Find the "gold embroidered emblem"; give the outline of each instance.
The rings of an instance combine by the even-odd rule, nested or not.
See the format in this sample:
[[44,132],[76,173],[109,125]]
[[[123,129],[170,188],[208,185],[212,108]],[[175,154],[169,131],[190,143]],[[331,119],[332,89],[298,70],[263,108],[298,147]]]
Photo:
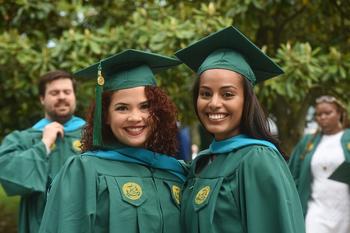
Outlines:
[[200,190],[197,194],[195,198],[195,203],[199,205],[203,203],[207,198],[210,192],[210,187],[208,186],[206,186]]
[[310,151],[313,149],[314,145],[313,143],[309,143],[307,147],[307,150]]
[[140,185],[136,183],[132,182],[128,182],[124,184],[122,188],[124,195],[128,198],[132,200],[139,200],[142,195],[142,189]]
[[350,150],[350,143],[347,144],[347,149]]
[[172,188],[172,192],[175,200],[177,204],[180,204],[180,191],[181,191],[180,187],[179,187],[175,185],[173,185]]
[[55,143],[51,145],[50,149],[51,151],[55,149],[56,147],[56,143]]
[[72,145],[74,149],[74,150],[79,151],[81,151],[81,141],[80,140],[76,140],[74,141],[73,141]]

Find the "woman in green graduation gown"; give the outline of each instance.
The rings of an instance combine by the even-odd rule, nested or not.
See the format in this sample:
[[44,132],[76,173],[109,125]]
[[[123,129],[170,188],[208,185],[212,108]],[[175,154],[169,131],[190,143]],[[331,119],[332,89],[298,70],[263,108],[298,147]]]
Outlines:
[[271,135],[268,128],[267,121],[253,91],[254,84],[282,73],[282,70],[259,49],[234,27],[229,27],[200,40],[192,45],[177,52],[175,55],[199,75],[194,86],[194,106],[200,121],[209,133],[213,135],[214,139],[207,150],[201,151],[192,163],[188,178],[184,186],[181,204],[181,218],[184,233],[300,233],[305,231],[300,201],[291,175],[282,155],[279,151],[278,143]]
[[322,96],[316,99],[315,108],[315,119],[318,124],[319,128],[315,133],[305,135],[299,142],[293,150],[289,163],[290,169],[295,181],[302,205],[305,217],[306,233],[345,233],[350,232],[350,192],[349,185],[329,178],[336,169],[345,161],[350,162],[350,133],[348,116],[345,108],[341,102],[332,96]]
[[182,165],[172,157],[176,151],[176,108],[169,98],[155,83],[154,73],[179,64],[178,60],[160,55],[133,50],[126,50],[76,73],[78,77],[97,78],[96,91],[96,102],[90,110],[87,119],[88,124],[84,131],[82,141],[84,154],[75,157],[69,160],[55,179],[49,192],[40,232],[45,233],[61,232],[68,233],[105,233],[110,232],[137,233],[141,232],[148,233],[180,233],[180,225],[179,196],[181,187],[184,180],[184,171]]

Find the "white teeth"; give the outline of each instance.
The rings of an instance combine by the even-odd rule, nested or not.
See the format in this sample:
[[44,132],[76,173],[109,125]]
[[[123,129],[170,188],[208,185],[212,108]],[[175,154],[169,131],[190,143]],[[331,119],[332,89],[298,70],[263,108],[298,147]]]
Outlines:
[[208,114],[209,119],[214,120],[218,120],[222,119],[227,115],[223,114]]
[[143,128],[144,127],[136,127],[130,128],[131,127],[127,128],[128,131],[135,132],[141,131]]

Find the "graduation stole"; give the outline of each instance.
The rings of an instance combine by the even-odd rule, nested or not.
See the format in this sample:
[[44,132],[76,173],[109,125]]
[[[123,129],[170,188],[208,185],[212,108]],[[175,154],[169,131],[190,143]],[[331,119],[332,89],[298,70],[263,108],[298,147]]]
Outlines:
[[[76,130],[80,128],[85,125],[86,122],[82,119],[78,117],[73,116],[70,120],[63,124],[64,130],[64,132],[71,132]],[[35,124],[32,128],[38,131],[43,131],[44,127],[52,122],[51,120],[44,118],[43,118]]]
[[221,141],[216,141],[215,138],[211,144],[210,144],[209,148],[200,152],[199,155],[210,154],[224,154],[241,148],[246,146],[253,145],[261,145],[266,146],[275,150],[278,151],[274,144],[268,141],[259,139],[249,138],[247,135],[241,134],[235,136]]
[[97,157],[105,159],[120,161],[124,162],[135,163],[148,166],[154,168],[165,170],[170,172],[178,177],[183,181],[185,181],[185,172],[182,166],[178,160],[170,156],[154,152],[146,149],[140,148],[126,147],[121,148],[117,148],[112,150],[103,150],[89,151],[83,154],[85,155]]

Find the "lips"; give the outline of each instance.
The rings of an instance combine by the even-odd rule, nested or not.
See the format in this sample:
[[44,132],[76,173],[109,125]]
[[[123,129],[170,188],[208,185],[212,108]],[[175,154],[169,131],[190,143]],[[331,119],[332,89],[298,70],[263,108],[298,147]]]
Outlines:
[[137,136],[143,133],[145,128],[147,127],[145,126],[133,126],[131,127],[125,127],[124,129],[127,133],[128,135],[133,136]]

